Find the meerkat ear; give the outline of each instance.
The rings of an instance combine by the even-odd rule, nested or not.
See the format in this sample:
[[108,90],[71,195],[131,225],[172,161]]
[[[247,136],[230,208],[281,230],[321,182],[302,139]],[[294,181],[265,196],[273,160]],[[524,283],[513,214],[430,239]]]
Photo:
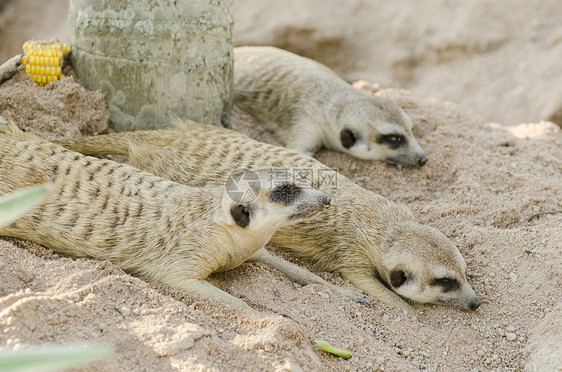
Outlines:
[[340,133],[340,137],[342,144],[344,148],[348,149],[354,145],[355,145],[356,141],[357,141],[355,136],[353,132],[351,130],[347,129],[343,129]]
[[243,227],[245,227],[249,225],[250,221],[250,215],[249,208],[243,205],[239,204],[236,205],[232,207],[230,212],[232,217],[238,226]]
[[400,269],[393,269],[390,274],[390,279],[392,287],[397,288],[401,286],[407,279],[407,274],[404,270]]

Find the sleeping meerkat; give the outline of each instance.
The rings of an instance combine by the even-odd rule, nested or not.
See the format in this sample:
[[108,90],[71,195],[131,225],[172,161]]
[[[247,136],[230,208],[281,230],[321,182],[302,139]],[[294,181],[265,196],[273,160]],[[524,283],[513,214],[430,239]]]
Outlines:
[[[465,261],[454,244],[436,229],[417,223],[408,207],[393,203],[381,196],[360,187],[316,160],[292,150],[255,141],[235,131],[186,121],[181,124],[182,132],[164,130],[127,132],[59,141],[63,146],[90,155],[118,154],[130,156],[130,164],[176,182],[194,186],[221,184],[234,169],[270,166],[296,169],[309,184],[332,196],[332,207],[304,221],[277,230],[270,242],[316,261],[320,270],[337,271],[358,288],[374,298],[392,306],[400,308],[415,316],[418,312],[398,295],[423,303],[434,303],[475,310],[481,303],[467,280]],[[278,267],[276,262],[262,261],[277,268],[290,277],[294,277],[290,267]]]
[[280,139],[283,145],[311,156],[322,146],[332,150],[343,152],[362,159],[384,161],[391,164],[422,166],[427,162],[427,157],[419,145],[412,131],[412,121],[398,104],[384,97],[366,94],[347,83],[327,67],[313,60],[273,47],[236,47],[234,51],[234,69],[233,98],[236,105],[261,121]]
[[[41,183],[53,183],[53,190],[45,201],[16,221],[0,229],[0,235],[35,241],[64,255],[113,261],[125,271],[150,281],[156,281],[186,292],[216,299],[237,308],[251,310],[246,303],[215,287],[205,280],[211,273],[229,270],[256,256],[270,257],[263,247],[279,227],[300,221],[330,206],[330,198],[325,194],[309,186],[296,174],[289,180],[276,181],[274,175],[281,170],[269,167],[250,170],[253,178],[244,182],[245,173],[235,172],[232,177],[238,188],[235,192],[256,191],[251,198],[233,198],[233,190],[219,184],[207,187],[190,187],[166,180],[124,164],[88,157],[22,132],[13,125],[3,123],[0,128],[0,195],[28,186]],[[250,183],[250,189],[244,187],[244,183]],[[294,197],[297,190],[300,197]]]

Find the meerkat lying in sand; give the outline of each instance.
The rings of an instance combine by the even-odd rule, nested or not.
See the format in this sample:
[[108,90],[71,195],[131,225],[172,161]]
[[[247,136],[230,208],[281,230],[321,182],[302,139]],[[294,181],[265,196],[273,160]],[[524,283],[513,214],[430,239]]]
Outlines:
[[234,72],[233,95],[235,104],[264,123],[269,131],[273,131],[285,146],[311,156],[322,146],[366,160],[381,160],[391,164],[422,166],[427,162],[427,157],[419,145],[412,131],[412,121],[398,104],[384,97],[366,94],[347,83],[327,67],[313,60],[273,47],[236,47],[234,51]]
[[[34,241],[65,255],[108,260],[117,264],[125,271],[150,281],[157,281],[186,292],[216,299],[237,308],[249,310],[249,306],[243,301],[213,286],[204,279],[212,273],[232,269],[250,258],[262,256],[276,260],[262,248],[278,228],[301,220],[328,207],[331,201],[327,195],[307,185],[297,174],[289,180],[275,181],[274,175],[281,170],[269,167],[252,170],[251,189],[260,191],[252,198],[233,200],[223,184],[210,187],[190,187],[166,180],[127,165],[82,155],[25,133],[3,121],[0,128],[0,195],[34,184],[53,183],[53,189],[47,200],[15,222],[0,229],[0,236],[9,236]],[[244,174],[234,173],[233,180],[243,194]],[[298,188],[301,197],[293,198],[291,191]]]
[[[288,149],[259,142],[231,130],[186,121],[181,124],[181,131],[168,131],[164,130],[127,132],[59,141],[63,146],[88,155],[116,154],[129,156],[131,165],[177,182],[195,186],[222,184],[234,169],[268,166],[295,169],[311,185],[332,196],[332,207],[304,221],[278,230],[271,239],[272,244],[289,249],[316,262],[321,270],[338,271],[355,286],[374,298],[416,316],[418,312],[397,295],[419,302],[448,305],[464,309],[476,310],[481,302],[467,281],[465,261],[454,244],[436,229],[417,223],[408,207],[393,203],[381,196],[360,187],[315,159]],[[277,268],[291,278],[295,276],[288,267],[277,267],[275,262],[263,261]]]

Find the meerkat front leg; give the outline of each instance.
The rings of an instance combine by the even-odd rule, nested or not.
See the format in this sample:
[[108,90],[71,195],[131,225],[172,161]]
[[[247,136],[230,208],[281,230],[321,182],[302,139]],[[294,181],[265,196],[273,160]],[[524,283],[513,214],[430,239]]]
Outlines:
[[252,308],[242,300],[233,296],[204,280],[196,279],[184,279],[173,283],[167,283],[166,280],[160,280],[171,287],[177,289],[184,291],[190,294],[194,294],[203,297],[212,298],[221,302],[233,308],[256,314],[263,315]]
[[340,272],[344,278],[348,280],[358,288],[364,291],[368,295],[392,307],[400,309],[407,313],[411,317],[418,320],[419,313],[416,309],[407,303],[400,297],[398,295],[387,288],[373,276],[366,273],[340,270]]
[[322,133],[318,128],[318,126],[314,123],[301,120],[295,123],[291,129],[289,137],[286,142],[286,147],[290,148],[298,152],[311,157],[323,146]]
[[21,54],[13,57],[0,66],[0,84],[14,76],[17,71],[17,68],[21,65],[22,61],[22,56]]
[[333,292],[352,299],[356,301],[362,300],[359,292],[353,290],[341,288],[330,283],[309,271],[285,260],[279,257],[273,255],[263,248],[262,248],[251,256],[247,261],[264,263],[265,265],[278,270],[295,282],[301,285],[318,284],[326,286]]

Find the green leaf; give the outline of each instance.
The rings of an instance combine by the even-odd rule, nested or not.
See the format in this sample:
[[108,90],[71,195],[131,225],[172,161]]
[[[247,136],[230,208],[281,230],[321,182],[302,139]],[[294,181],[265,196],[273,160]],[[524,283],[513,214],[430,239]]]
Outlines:
[[114,346],[103,344],[97,345],[73,345],[35,346],[16,351],[8,350],[4,350],[0,351],[0,372],[39,372],[60,371],[68,368],[75,367],[101,359],[106,358],[114,352]]
[[16,220],[42,201],[46,196],[49,188],[48,185],[38,185],[13,192],[0,197],[0,227],[4,226]]
[[315,340],[316,344],[317,347],[322,350],[327,352],[345,359],[348,359],[352,357],[352,353],[346,350],[336,348],[332,346],[327,342],[323,340]]

